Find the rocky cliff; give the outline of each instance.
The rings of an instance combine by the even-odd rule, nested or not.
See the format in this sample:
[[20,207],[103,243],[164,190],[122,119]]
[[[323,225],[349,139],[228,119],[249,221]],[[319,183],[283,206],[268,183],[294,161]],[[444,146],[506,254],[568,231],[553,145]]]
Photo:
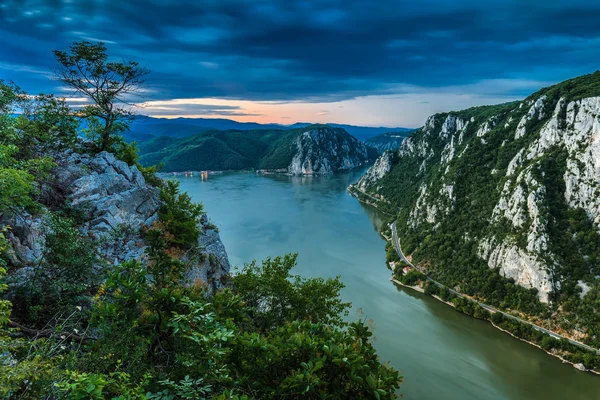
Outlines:
[[[138,169],[116,159],[111,153],[103,152],[93,156],[71,152],[54,154],[53,158],[57,165],[43,190],[42,196],[54,203],[62,201],[78,212],[82,221],[79,230],[81,235],[91,239],[100,261],[96,268],[104,268],[108,265],[144,257],[146,244],[140,230],[143,226],[150,226],[158,219],[159,189],[147,183]],[[11,274],[22,275],[39,263],[44,253],[45,239],[49,229],[47,209],[35,216],[23,211],[0,220],[0,225],[8,225],[12,228],[6,234],[14,250],[11,254],[11,263],[17,267]],[[221,286],[223,276],[229,272],[230,267],[226,252],[218,233],[204,215],[200,225],[202,232],[199,240],[200,254],[184,258],[188,268],[188,278],[190,282],[200,279],[214,288]]]
[[[581,288],[597,284],[600,241],[600,88],[600,72],[544,89],[519,102],[434,115],[428,118],[424,127],[403,142],[399,150],[393,153],[385,153],[352,188],[383,199],[402,209],[398,215],[399,225],[406,227],[401,235],[407,249],[424,262],[453,276],[453,282],[460,285],[459,275],[466,276],[465,266],[452,266],[452,262],[463,263],[475,256],[500,273],[523,287],[536,289],[540,300],[545,303],[563,293],[579,293]],[[435,250],[426,248],[436,240],[440,245]]]
[[359,167],[369,159],[370,155],[367,146],[342,129],[325,126],[310,127],[298,135],[294,143],[295,147],[294,155],[287,169],[288,173],[295,175],[306,175],[325,174],[343,170],[349,170]]

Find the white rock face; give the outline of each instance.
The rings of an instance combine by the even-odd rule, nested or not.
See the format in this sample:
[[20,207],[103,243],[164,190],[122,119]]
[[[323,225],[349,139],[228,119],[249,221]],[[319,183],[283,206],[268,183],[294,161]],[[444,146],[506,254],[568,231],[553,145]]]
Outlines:
[[513,244],[503,242],[498,244],[493,237],[480,242],[479,253],[480,257],[487,260],[490,268],[499,268],[500,273],[505,277],[514,279],[516,283],[527,288],[538,288],[540,301],[548,303],[548,295],[552,288],[551,275],[544,264],[540,262],[533,256]]
[[454,145],[454,136],[452,136],[451,139],[444,148],[442,152],[441,161],[442,163],[446,164],[448,163],[453,159],[456,152],[456,148]]
[[544,102],[546,99],[545,95],[539,98],[530,108],[527,114],[523,116],[518,125],[515,134],[515,139],[518,139],[522,137],[526,134],[526,126],[527,122],[533,119],[538,114],[538,119],[542,119],[544,117],[543,110],[544,106]]
[[476,134],[477,137],[482,137],[486,134],[492,130],[495,124],[493,120],[489,120],[485,122],[485,123],[481,125]]
[[[490,267],[499,268],[502,273],[515,279],[518,283],[527,282],[533,286],[524,286],[538,288],[541,301],[547,301],[551,283],[551,275],[549,275],[547,261],[543,260],[542,256],[547,250],[549,241],[544,222],[541,218],[540,206],[545,195],[545,187],[539,184],[532,174],[533,166],[529,166],[518,175],[514,185],[511,180],[506,181],[502,191],[500,199],[493,211],[492,220],[497,222],[502,218],[507,218],[515,228],[526,229],[527,243],[525,250],[509,243],[504,243],[494,249],[490,248],[492,241],[488,237],[485,249],[480,249],[480,256],[487,260]],[[515,271],[518,264],[527,270],[520,275]],[[536,283],[545,283],[541,286],[535,286]]]
[[511,176],[515,173],[517,168],[522,164],[523,158],[524,149],[521,149],[514,157],[509,164],[507,170],[506,175],[507,177]]
[[583,208],[596,225],[600,225],[600,101],[600,97],[593,97],[567,103],[566,108],[566,119],[562,122],[559,115],[565,106],[564,98],[559,101],[550,120],[545,124],[540,133],[540,137],[527,149],[527,159],[532,160],[543,155],[550,149],[555,146],[563,147],[568,151],[567,170],[564,176],[566,187],[565,197],[570,206]]
[[423,219],[429,223],[432,224],[436,222],[437,217],[439,209],[437,204],[430,204],[427,200],[428,191],[427,190],[427,186],[423,184],[420,186],[419,191],[420,195],[416,202],[415,206],[411,212],[409,222],[411,226],[415,227],[419,225]]
[[387,174],[391,169],[394,160],[396,156],[396,153],[391,151],[384,152],[359,180],[356,185],[357,188],[363,192],[367,190],[367,188],[373,185]]
[[368,159],[368,152],[366,146],[351,135],[338,133],[333,129],[326,127],[317,127],[302,133],[295,142],[296,152],[290,164],[287,169],[289,174],[296,175],[311,175],[326,174],[342,170],[349,170],[358,167]]

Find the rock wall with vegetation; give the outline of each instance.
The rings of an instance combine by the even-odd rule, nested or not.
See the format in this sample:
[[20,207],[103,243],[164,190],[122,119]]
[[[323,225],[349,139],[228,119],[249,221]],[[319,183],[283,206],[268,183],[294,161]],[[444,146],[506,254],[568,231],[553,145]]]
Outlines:
[[393,132],[389,132],[372,137],[365,140],[365,144],[376,149],[381,154],[388,150],[393,151],[398,149],[401,145],[404,140],[412,134],[414,130],[409,129],[405,129],[405,130]]
[[220,171],[227,170],[244,170],[253,169],[282,171],[295,175],[325,174],[355,168],[377,157],[376,151],[361,142],[340,128],[335,128],[325,125],[314,125],[303,128],[286,130],[265,129],[261,130],[239,131],[234,130],[222,131],[211,130],[180,139],[160,137],[140,143],[141,161],[145,164],[162,164],[164,172],[172,172],[210,170]]
[[598,347],[600,343],[600,307],[597,301],[600,291],[600,71],[540,90],[522,101],[434,115],[392,155],[386,153],[359,182],[350,188],[354,193],[378,200],[379,208],[397,217],[400,240],[405,253],[412,255],[413,261],[427,268],[429,274],[469,295],[475,295],[493,305],[543,317],[551,327]]

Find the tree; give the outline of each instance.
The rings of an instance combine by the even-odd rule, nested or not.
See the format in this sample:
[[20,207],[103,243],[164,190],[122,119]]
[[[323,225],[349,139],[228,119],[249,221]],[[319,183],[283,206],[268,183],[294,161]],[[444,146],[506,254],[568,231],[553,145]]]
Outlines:
[[30,157],[26,158],[21,156],[23,152],[30,153],[25,151],[22,145],[23,139],[28,133],[23,133],[23,127],[18,120],[25,120],[29,117],[23,116],[14,119],[14,113],[23,107],[24,101],[24,93],[14,85],[8,84],[0,79],[0,204],[0,214],[10,214],[23,207],[34,207],[35,203],[31,197],[39,190],[35,179],[43,176],[52,167],[53,163],[48,157]]
[[71,88],[76,92],[92,100],[93,104],[85,106],[82,110],[82,116],[88,119],[88,128],[92,133],[92,137],[98,141],[100,151],[109,150],[114,143],[119,141],[119,134],[128,128],[132,114],[130,110],[124,108],[129,96],[139,91],[144,82],[144,77],[151,71],[133,61],[113,62],[108,60],[107,49],[103,43],[93,44],[89,42],[83,41],[73,43],[70,47],[70,52],[54,50],[55,57],[60,65],[55,72],[56,78]]

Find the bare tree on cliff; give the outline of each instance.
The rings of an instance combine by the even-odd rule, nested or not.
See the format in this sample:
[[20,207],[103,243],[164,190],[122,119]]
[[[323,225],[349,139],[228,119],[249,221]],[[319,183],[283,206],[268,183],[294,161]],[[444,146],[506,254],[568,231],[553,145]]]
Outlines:
[[145,81],[144,77],[151,71],[135,62],[131,61],[113,62],[109,60],[104,43],[92,43],[84,41],[72,43],[69,52],[57,50],[53,51],[59,66],[55,72],[56,78],[78,93],[90,99],[94,103],[83,107],[80,114],[88,120],[88,130],[96,141],[100,151],[109,150],[117,141],[122,140],[121,133],[128,129],[132,114],[126,107],[132,95],[138,93]]

